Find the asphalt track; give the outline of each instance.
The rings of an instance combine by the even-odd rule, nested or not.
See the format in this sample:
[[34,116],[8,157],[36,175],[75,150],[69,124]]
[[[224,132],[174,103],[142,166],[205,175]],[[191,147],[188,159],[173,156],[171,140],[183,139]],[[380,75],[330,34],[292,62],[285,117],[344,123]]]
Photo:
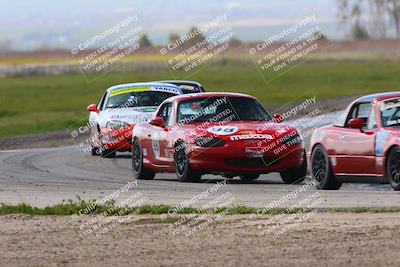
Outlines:
[[[217,183],[224,181],[222,176],[204,175],[200,183],[182,183],[177,180],[175,174],[157,174],[155,180],[148,181],[139,180],[135,186],[130,187],[128,191],[115,195],[115,192],[133,182],[131,167],[131,158],[129,153],[118,153],[116,158],[110,159],[95,157],[83,152],[78,146],[64,146],[64,147],[9,150],[0,150],[0,203],[16,204],[24,202],[35,206],[42,207],[80,198],[85,200],[94,199],[105,199],[114,193],[113,198],[118,202],[130,199],[135,193],[139,192],[144,196],[142,204],[167,204],[175,206],[187,201],[194,207],[200,207],[217,199],[222,195],[229,196],[230,204],[262,208],[276,201],[280,203],[273,207],[282,207],[305,206],[311,203],[304,200],[319,199],[317,208],[400,208],[400,192],[393,191],[388,184],[371,185],[365,184],[346,184],[338,191],[318,191],[312,186],[308,186],[304,183],[297,185],[286,185],[281,180],[279,174],[275,173],[264,175],[254,181],[242,181],[237,178],[227,181],[226,185],[216,187]],[[320,125],[330,123],[337,117],[338,113],[331,113],[326,115]],[[298,193],[301,186],[305,188],[304,192]],[[305,137],[307,145],[309,138]]]
[[[106,159],[85,154],[76,146],[67,147],[31,149],[11,150],[0,151],[0,203],[18,204],[22,202],[41,207],[59,203],[70,199],[75,200],[78,196],[83,199],[101,199],[109,195],[133,181],[131,170],[131,159],[129,154],[119,153],[115,159]],[[270,203],[285,198],[278,207],[288,207],[297,203],[303,198],[317,192],[311,185],[302,193],[291,199],[286,196],[303,185],[284,185],[278,174],[272,173],[267,175],[262,175],[258,180],[245,182],[238,179],[228,180],[227,184],[223,186],[203,199],[197,200],[191,205],[195,207],[205,204],[228,191],[234,205],[244,205],[254,207],[263,207]],[[136,192],[141,192],[145,198],[145,204],[164,204],[177,205],[205,191],[223,180],[220,176],[207,175],[203,176],[201,183],[184,183],[178,182],[174,174],[158,174],[154,180],[148,181],[139,180],[137,184],[124,193],[120,194],[116,200],[121,201]],[[339,208],[372,207],[376,208],[389,207],[400,207],[400,193],[392,191],[389,185],[346,184],[338,191],[318,191],[322,200],[319,204],[318,208]]]

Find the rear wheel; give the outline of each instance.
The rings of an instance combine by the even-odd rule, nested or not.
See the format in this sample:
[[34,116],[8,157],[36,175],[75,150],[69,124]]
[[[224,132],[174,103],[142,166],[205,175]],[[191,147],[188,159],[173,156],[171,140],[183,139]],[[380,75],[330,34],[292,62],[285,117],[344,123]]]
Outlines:
[[305,151],[303,153],[303,161],[301,165],[299,167],[288,169],[279,173],[283,181],[287,184],[295,184],[304,181],[305,177],[307,174],[307,161]]
[[394,147],[390,152],[387,159],[387,175],[389,179],[389,181],[391,185],[394,190],[399,191],[400,189],[400,148],[398,147]]
[[342,183],[337,181],[333,172],[330,165],[329,160],[327,153],[325,149],[322,145],[317,145],[312,153],[311,159],[312,177],[317,183],[316,187],[319,189],[328,190],[337,190],[341,187]]
[[143,155],[139,140],[135,140],[132,149],[132,168],[134,176],[137,179],[146,180],[150,180],[154,179],[156,173],[152,171],[145,168],[143,164]]
[[247,181],[252,180],[258,179],[260,176],[260,174],[256,174],[258,173],[254,174],[246,174],[240,175],[240,179],[243,180]]
[[191,168],[189,161],[189,157],[186,151],[186,147],[185,147],[184,143],[181,142],[176,145],[175,150],[175,161],[177,178],[182,182],[196,182],[200,181],[201,177],[201,173],[193,171]]

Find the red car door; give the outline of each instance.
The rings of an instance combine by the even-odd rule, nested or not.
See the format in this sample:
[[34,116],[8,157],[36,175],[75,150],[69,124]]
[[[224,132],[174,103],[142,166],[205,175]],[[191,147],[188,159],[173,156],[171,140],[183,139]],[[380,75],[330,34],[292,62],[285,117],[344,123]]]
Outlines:
[[163,119],[164,125],[163,127],[157,126],[153,126],[150,136],[151,142],[151,149],[154,156],[153,160],[156,165],[160,165],[160,167],[164,166],[165,167],[170,167],[173,161],[169,154],[168,143],[168,139],[171,129],[170,125],[171,121],[172,103],[165,103],[160,109],[157,116]]
[[[375,162],[374,149],[376,130],[375,116],[371,103],[355,103],[350,112],[346,124],[342,127],[336,127],[331,136],[335,139],[332,144],[331,153],[332,151],[331,160],[335,173],[339,175],[344,174],[364,175],[375,174]],[[361,118],[365,120],[365,125],[363,129],[353,129],[348,127],[348,121],[353,118]]]

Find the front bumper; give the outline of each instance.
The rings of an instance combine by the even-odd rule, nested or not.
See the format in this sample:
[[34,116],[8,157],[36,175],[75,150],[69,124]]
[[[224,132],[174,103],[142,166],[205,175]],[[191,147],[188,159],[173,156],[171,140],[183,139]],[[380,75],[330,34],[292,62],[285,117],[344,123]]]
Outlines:
[[208,173],[222,172],[227,173],[261,173],[278,172],[293,168],[299,167],[303,163],[304,157],[304,144],[298,144],[289,147],[281,151],[277,152],[273,150],[257,154],[258,153],[253,154],[249,153],[252,149],[257,150],[261,148],[242,147],[234,146],[215,147],[207,148],[194,146],[189,154],[189,159],[192,170]]
[[126,151],[131,151],[132,149],[132,134],[133,126],[129,126],[129,127],[123,130],[114,130],[106,128],[101,129],[101,142],[105,150]]

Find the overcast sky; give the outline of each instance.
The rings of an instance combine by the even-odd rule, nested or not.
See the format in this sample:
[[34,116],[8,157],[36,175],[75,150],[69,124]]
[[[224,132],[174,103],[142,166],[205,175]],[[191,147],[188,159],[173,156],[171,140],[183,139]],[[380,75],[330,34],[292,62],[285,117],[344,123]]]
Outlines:
[[52,46],[71,47],[85,39],[110,27],[130,15],[137,15],[139,19],[138,23],[149,33],[150,38],[154,43],[161,44],[166,43],[171,32],[182,34],[194,25],[201,25],[214,18],[223,14],[227,15],[228,23],[235,29],[237,38],[247,41],[254,41],[264,39],[270,34],[277,32],[307,16],[315,14],[317,18],[316,24],[331,38],[336,39],[343,38],[345,32],[340,29],[336,14],[336,0],[281,0],[277,1],[233,0],[212,0],[190,1],[177,0],[173,1],[153,0],[138,0],[134,1],[122,0],[72,0],[68,1],[46,0],[28,0],[10,1],[0,0],[1,7],[0,12],[0,40],[11,40],[13,45],[21,49],[29,49],[41,43],[47,43]]

